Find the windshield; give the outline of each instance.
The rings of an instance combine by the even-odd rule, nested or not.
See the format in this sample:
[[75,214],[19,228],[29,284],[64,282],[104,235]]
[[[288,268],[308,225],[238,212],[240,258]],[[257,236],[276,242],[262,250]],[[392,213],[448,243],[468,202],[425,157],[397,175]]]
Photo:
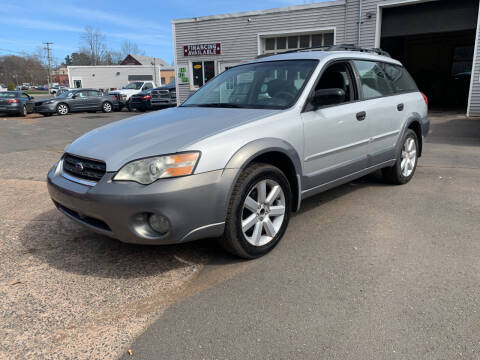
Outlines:
[[143,84],[143,82],[133,82],[129,84],[126,86],[122,88],[125,89],[130,89],[137,90],[141,89],[141,88]]
[[184,102],[183,106],[216,107],[252,108],[271,109],[284,109],[293,105],[297,99],[318,62],[314,60],[289,60],[285,61],[274,61],[248,64],[235,67],[228,70],[211,80]]
[[63,98],[70,97],[76,92],[74,91],[63,91],[57,95],[57,98]]

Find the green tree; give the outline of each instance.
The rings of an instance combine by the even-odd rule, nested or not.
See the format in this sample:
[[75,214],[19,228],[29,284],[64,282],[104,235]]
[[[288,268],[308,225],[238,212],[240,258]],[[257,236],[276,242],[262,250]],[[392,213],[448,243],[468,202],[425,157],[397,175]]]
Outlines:
[[15,86],[13,82],[11,81],[9,81],[7,85],[7,89],[8,91],[12,91],[15,90]]

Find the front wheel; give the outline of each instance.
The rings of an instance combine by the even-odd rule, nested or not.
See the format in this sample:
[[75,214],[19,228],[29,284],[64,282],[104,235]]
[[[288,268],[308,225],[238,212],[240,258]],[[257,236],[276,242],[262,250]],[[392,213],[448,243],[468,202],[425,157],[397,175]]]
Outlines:
[[24,117],[28,115],[28,111],[26,105],[24,105],[21,112],[20,111],[20,116]]
[[389,182],[395,184],[405,184],[411,180],[415,172],[418,160],[418,139],[415,132],[411,129],[407,129],[402,139],[402,146],[397,156],[395,165],[391,167],[382,169],[383,177]]
[[108,113],[112,112],[112,110],[113,108],[111,103],[107,102],[104,102],[102,106],[102,110],[104,113]]
[[289,221],[291,205],[291,191],[289,183],[282,171],[275,167],[267,164],[255,163],[246,168],[242,173],[234,187],[229,204],[224,235],[220,244],[228,251],[237,256],[248,259],[259,257],[264,255],[273,249],[284,235]]
[[58,115],[67,115],[69,111],[69,109],[67,105],[62,103],[57,105],[56,111]]

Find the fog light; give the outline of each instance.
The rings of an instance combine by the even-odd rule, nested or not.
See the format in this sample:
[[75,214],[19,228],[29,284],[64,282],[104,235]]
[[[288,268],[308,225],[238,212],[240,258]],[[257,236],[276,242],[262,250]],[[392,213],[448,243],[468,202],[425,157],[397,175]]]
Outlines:
[[161,215],[157,214],[151,214],[148,219],[149,224],[153,230],[161,234],[166,234],[169,230],[170,226],[169,222],[167,218]]

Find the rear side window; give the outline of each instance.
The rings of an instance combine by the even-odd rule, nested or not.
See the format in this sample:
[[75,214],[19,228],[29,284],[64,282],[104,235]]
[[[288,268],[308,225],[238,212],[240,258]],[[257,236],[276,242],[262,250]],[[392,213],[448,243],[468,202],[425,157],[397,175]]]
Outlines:
[[388,64],[384,63],[384,70],[388,80],[391,82],[393,88],[396,93],[400,92],[417,91],[418,89],[413,79],[404,67],[396,65]]
[[363,99],[370,99],[393,94],[393,90],[391,86],[390,81],[388,81],[384,72],[378,63],[371,61],[361,61],[355,60],[354,63],[360,78],[362,94],[363,94]]

